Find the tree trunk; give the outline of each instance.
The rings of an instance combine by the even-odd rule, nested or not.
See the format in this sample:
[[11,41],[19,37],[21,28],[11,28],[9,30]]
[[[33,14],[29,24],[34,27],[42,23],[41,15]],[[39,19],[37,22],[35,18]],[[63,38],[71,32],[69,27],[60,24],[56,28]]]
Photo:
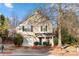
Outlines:
[[61,28],[59,28],[58,35],[58,47],[61,47],[62,46],[61,39]]
[[61,47],[62,46],[61,39],[61,25],[63,17],[62,18],[63,14],[63,11],[61,7],[61,4],[59,4],[59,10],[58,8],[59,13],[58,24],[58,46]]

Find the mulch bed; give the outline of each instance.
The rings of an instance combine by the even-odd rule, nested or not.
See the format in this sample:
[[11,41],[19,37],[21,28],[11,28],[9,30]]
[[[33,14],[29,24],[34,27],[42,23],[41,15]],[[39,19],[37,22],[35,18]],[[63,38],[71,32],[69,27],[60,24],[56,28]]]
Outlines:
[[55,48],[61,49],[60,48],[60,46],[59,48],[56,44],[55,46],[31,46],[31,48],[35,49],[39,49],[44,48],[51,49],[51,50]]
[[0,52],[0,54],[13,54],[13,52]]

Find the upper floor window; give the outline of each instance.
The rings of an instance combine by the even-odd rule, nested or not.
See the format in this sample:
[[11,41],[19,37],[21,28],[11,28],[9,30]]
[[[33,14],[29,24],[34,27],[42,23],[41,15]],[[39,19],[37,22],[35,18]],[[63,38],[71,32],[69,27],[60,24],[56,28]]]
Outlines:
[[41,31],[47,31],[47,26],[41,26]]
[[26,26],[22,26],[22,31],[26,31],[29,32],[27,31],[33,32],[33,26],[28,25]]

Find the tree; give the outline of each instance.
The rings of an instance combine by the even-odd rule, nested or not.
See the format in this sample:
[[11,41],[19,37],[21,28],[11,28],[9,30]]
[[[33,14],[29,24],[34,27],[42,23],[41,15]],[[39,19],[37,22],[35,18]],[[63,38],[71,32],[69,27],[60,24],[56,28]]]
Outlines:
[[17,34],[16,32],[15,37],[13,37],[14,39],[14,44],[17,46],[21,46],[23,42],[23,38],[21,34]]
[[[65,38],[65,41],[71,42],[74,41],[74,43],[78,41],[75,41],[77,39],[77,36],[76,35],[77,35],[77,31],[76,31],[78,28],[79,27],[79,24],[78,24],[79,22],[78,22],[78,18],[77,16],[75,10],[71,10],[70,8],[69,10],[62,9],[60,11],[63,14],[59,15],[59,17],[62,17],[57,19],[61,19],[58,22],[60,22],[60,26],[61,26],[61,38],[63,42]],[[64,42],[64,43],[67,43],[67,42]],[[67,8],[68,6],[66,6]],[[73,7],[73,6],[72,7]],[[58,26],[59,27],[59,26]],[[63,31],[64,31],[64,32]],[[63,33],[62,32],[63,32]]]
[[10,21],[6,18],[5,17],[5,16],[1,14],[0,17],[0,38],[2,39],[2,43],[3,45],[3,41],[7,39],[8,39],[8,21]]
[[4,24],[5,21],[5,17],[2,15],[0,15],[0,32],[1,32],[6,29],[4,29],[5,23]]

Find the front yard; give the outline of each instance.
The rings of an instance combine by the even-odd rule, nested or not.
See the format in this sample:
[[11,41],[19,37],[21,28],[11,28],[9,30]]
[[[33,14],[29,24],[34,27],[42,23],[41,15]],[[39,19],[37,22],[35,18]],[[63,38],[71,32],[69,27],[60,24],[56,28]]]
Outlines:
[[[70,46],[64,49],[63,49],[56,47],[36,47],[38,48],[34,47],[16,47],[12,46],[14,47],[5,48],[3,53],[0,53],[0,55],[15,55],[13,56],[17,55],[20,56],[18,55],[27,56],[45,56],[49,55],[56,56],[78,56],[79,54],[79,52],[77,52],[75,47],[74,46]],[[1,51],[0,50],[0,52],[1,52]]]

